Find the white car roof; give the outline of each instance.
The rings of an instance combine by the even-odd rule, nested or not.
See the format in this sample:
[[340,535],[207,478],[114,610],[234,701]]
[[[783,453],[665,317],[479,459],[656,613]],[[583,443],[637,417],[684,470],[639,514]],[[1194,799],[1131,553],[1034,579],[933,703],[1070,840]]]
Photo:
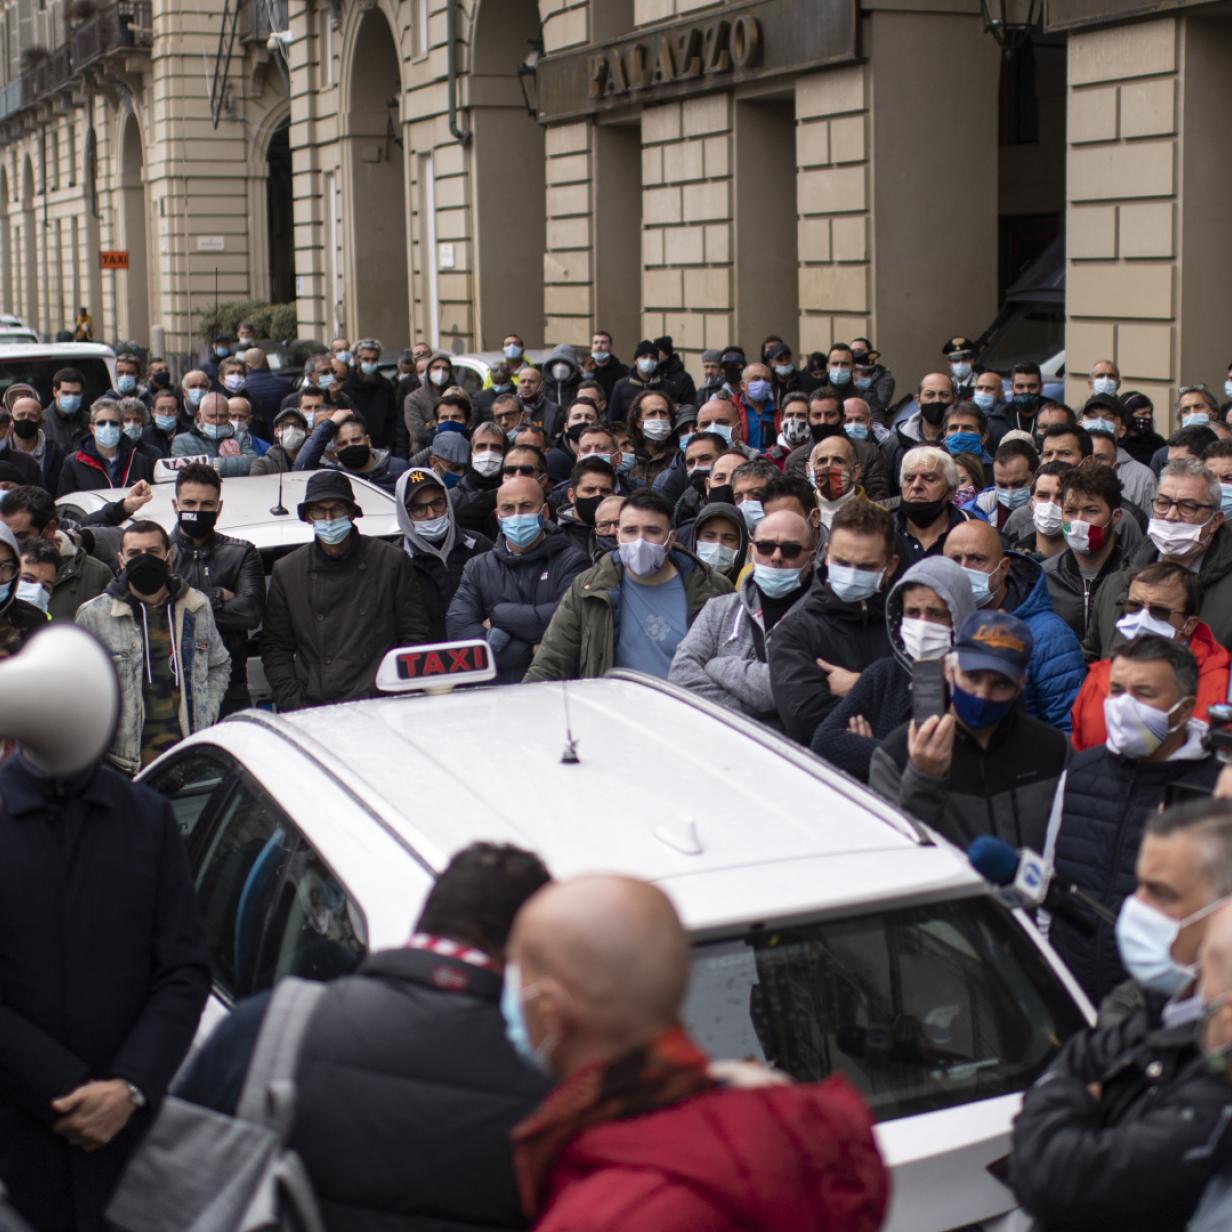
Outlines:
[[[664,683],[628,672],[570,684],[556,682],[459,690],[444,696],[408,696],[304,710],[280,716],[251,711],[214,729],[220,742],[235,745],[233,724],[255,723],[281,736],[337,780],[428,866],[439,873],[457,850],[476,840],[514,843],[538,851],[556,877],[599,871],[623,872],[666,883],[692,930],[887,901],[979,892],[984,886],[963,857],[864,788],[783,737]],[[578,763],[562,762],[568,724],[577,743]]]
[[[299,520],[296,511],[313,471],[293,471],[282,474],[282,504],[288,511],[287,515],[274,515],[269,511],[278,503],[279,475],[264,475],[228,478],[223,481],[223,507],[217,526],[218,532],[249,540],[259,551],[311,542],[312,528]],[[372,536],[387,536],[399,533],[393,496],[372,484],[351,475],[352,488],[364,514],[356,524],[361,533]],[[138,514],[139,519],[156,521],[169,531],[175,526],[176,516],[171,504],[175,489],[174,482],[153,483],[153,498]],[[56,505],[74,505],[89,513],[124,497],[128,489],[100,489],[75,492],[59,498]]]
[[95,358],[114,360],[115,353],[111,347],[96,343],[49,343],[43,344],[26,343],[5,346],[4,359],[25,358],[61,358],[67,361],[74,359]]
[[38,344],[37,333],[24,327],[16,326],[0,326],[0,344],[10,346],[22,344]]

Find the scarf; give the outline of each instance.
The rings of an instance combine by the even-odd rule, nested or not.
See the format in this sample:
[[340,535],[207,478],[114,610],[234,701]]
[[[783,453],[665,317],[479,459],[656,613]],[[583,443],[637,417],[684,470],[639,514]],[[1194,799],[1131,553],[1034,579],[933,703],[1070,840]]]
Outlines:
[[554,1089],[536,1111],[512,1131],[515,1169],[524,1210],[532,1218],[539,1210],[544,1185],[552,1165],[570,1141],[584,1130],[608,1122],[640,1116],[683,1101],[717,1086],[708,1073],[709,1059],[680,1027],[674,1027],[606,1066],[595,1064],[584,1068]]

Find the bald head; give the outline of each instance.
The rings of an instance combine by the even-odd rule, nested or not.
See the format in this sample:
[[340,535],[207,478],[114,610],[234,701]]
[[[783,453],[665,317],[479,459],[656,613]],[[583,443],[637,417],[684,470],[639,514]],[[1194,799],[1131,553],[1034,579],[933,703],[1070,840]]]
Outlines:
[[229,420],[229,413],[228,398],[222,394],[214,392],[204,395],[198,409],[198,417],[204,423],[221,424]]
[[565,1075],[596,1060],[609,1059],[650,1040],[677,1023],[688,980],[690,949],[686,934],[671,901],[656,887],[628,877],[590,876],[554,884],[534,895],[518,914],[509,948],[510,960],[518,964],[531,1038],[548,1053],[553,1069]]
[[[803,516],[790,510],[785,509],[766,514],[756,527],[752,537],[754,541],[773,540],[780,542],[794,542],[810,545],[813,539],[813,529]],[[781,555],[777,551],[768,562],[776,566],[780,563]],[[802,562],[798,559],[795,561],[782,563],[799,567]]]
[[[503,481],[497,493],[497,508],[501,516],[508,516],[512,513],[533,512],[541,508],[544,503],[544,493],[541,485],[534,478],[520,476]],[[526,508],[526,503],[530,502],[531,508]],[[512,507],[506,512],[505,506]]]
[[955,527],[947,537],[944,550],[945,556],[956,560],[968,567],[979,567],[970,563],[967,558],[977,555],[993,564],[998,564],[1004,555],[1002,537],[991,524],[974,518]]

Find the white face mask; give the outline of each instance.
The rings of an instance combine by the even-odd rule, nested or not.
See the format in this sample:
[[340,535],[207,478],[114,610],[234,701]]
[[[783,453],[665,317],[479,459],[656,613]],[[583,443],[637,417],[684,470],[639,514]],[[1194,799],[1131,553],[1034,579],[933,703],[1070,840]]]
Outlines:
[[553,365],[552,370],[552,376],[558,382],[563,382],[569,379],[572,370],[568,364],[561,362]]
[[644,421],[642,425],[642,433],[649,441],[661,442],[669,436],[672,430],[670,422],[666,420],[654,419]]
[[952,647],[953,629],[923,619],[904,617],[901,622],[900,633],[908,657],[914,661],[936,659],[949,652]]
[[1092,384],[1093,394],[1115,395],[1118,386],[1118,382],[1116,378],[1109,376],[1101,376],[1093,379]]
[[1147,705],[1126,693],[1104,699],[1104,714],[1107,731],[1107,747],[1112,753],[1135,759],[1150,756],[1173,732],[1171,716],[1184,703],[1180,701],[1166,712]]
[[416,533],[431,542],[436,542],[444,538],[449,528],[450,520],[447,513],[436,518],[428,519],[413,523]]
[[669,550],[667,544],[654,543],[643,538],[639,538],[631,541],[623,542],[618,546],[622,564],[635,576],[646,577],[655,574],[665,563]]
[[1131,640],[1144,633],[1156,635],[1174,641],[1177,632],[1172,625],[1154,618],[1147,609],[1143,608],[1138,612],[1127,614],[1117,621],[1115,627],[1126,639]]
[[1175,962],[1171,952],[1179,933],[1187,926],[1211,914],[1228,900],[1224,896],[1178,921],[1132,894],[1123,902],[1116,924],[1117,947],[1123,964],[1133,979],[1144,988],[1165,996],[1174,997],[1188,986],[1195,978],[1195,968]]
[[301,429],[293,427],[281,429],[278,435],[281,446],[288,452],[292,452],[298,449],[303,443],[307,434]]
[[1063,520],[1061,506],[1054,502],[1038,502],[1034,507],[1032,516],[1034,525],[1038,532],[1047,536],[1055,536],[1060,533]]
[[444,369],[434,368],[429,372],[430,381],[439,388],[445,386],[449,379],[449,371]]
[[1202,533],[1209,521],[1198,525],[1152,517],[1148,523],[1148,536],[1159,552],[1161,556],[1183,558],[1191,555],[1199,543]]
[[717,542],[697,542],[695,549],[696,555],[706,564],[718,571],[726,570],[734,563],[737,555],[736,549],[731,548]]
[[474,453],[471,464],[478,474],[485,477],[490,477],[500,470],[503,460],[503,454],[487,451]]

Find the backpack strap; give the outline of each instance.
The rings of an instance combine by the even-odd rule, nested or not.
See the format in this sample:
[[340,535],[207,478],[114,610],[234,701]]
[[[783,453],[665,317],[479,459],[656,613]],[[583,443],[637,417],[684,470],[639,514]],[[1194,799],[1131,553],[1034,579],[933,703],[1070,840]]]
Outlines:
[[280,1118],[267,1097],[271,1086],[286,1084],[292,1079],[303,1036],[315,1009],[327,986],[322,983],[289,977],[278,984],[268,1005],[237,1107],[237,1118],[277,1128]]

